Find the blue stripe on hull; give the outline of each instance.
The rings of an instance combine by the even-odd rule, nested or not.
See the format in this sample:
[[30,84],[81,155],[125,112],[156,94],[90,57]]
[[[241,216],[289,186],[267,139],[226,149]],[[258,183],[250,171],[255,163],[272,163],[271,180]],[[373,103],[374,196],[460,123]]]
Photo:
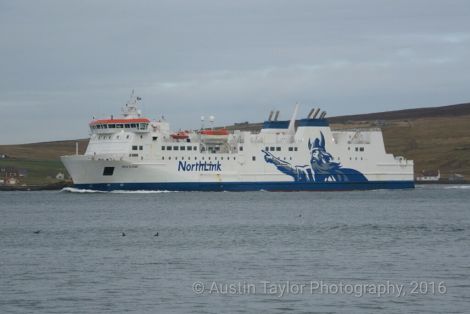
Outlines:
[[339,191],[362,190],[387,189],[407,189],[414,188],[414,181],[368,181],[366,182],[340,182],[318,183],[292,182],[226,182],[220,183],[216,182],[190,183],[117,183],[108,184],[104,183],[100,184],[77,184],[73,187],[80,189],[87,189],[103,191],[124,190],[128,191],[145,190],[185,191],[257,191],[261,190],[272,191]]

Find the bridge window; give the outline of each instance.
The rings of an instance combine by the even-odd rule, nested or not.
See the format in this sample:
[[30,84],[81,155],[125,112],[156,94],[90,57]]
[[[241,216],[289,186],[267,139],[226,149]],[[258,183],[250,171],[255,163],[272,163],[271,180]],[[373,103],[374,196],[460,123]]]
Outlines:
[[281,151],[281,147],[276,147],[276,151]]
[[173,150],[177,151],[178,149],[179,151],[179,147],[177,146],[173,146]]
[[188,151],[192,151],[193,146],[192,148],[192,146],[188,146],[187,149]]
[[270,151],[275,151],[275,147],[270,147]]
[[197,146],[194,146],[193,148],[196,152],[197,150]]
[[355,147],[355,151],[357,152],[358,151],[358,147]]
[[291,153],[293,151],[293,147],[289,147],[288,149]]
[[182,151],[186,150],[186,147],[184,146],[180,146],[180,150]]
[[170,151],[172,150],[172,147],[171,146],[167,146],[167,150]]
[[143,150],[143,146],[139,146],[139,150]]
[[138,150],[138,146],[132,146],[132,150]]
[[360,151],[363,152],[364,152],[364,147],[360,147]]
[[163,146],[162,145],[161,150],[165,150],[165,146]]
[[294,147],[294,151],[298,152],[296,151],[298,151],[298,147]]
[[146,130],[148,126],[148,124],[144,123],[140,123],[140,128],[139,126],[140,130]]
[[123,128],[123,124],[116,124],[116,128]]
[[125,124],[125,128],[130,128],[130,124]]
[[243,146],[240,146],[239,149],[241,151],[243,151]]
[[252,161],[256,161],[256,156],[252,156]]
[[112,127],[113,129],[117,127],[116,126],[115,124],[109,124],[108,127],[109,128],[111,129]]

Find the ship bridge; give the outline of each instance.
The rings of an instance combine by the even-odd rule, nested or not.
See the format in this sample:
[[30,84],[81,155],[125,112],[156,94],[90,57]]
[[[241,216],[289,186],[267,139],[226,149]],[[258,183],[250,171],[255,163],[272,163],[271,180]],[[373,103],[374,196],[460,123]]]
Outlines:
[[107,119],[93,120],[90,124],[90,130],[95,134],[108,134],[117,132],[124,131],[139,133],[144,133],[149,132],[149,128],[150,120],[146,118],[117,119],[111,118],[112,119]]
[[138,108],[138,102],[142,99],[135,95],[133,90],[130,99],[122,109],[122,118],[115,119],[112,115],[110,119],[104,119],[94,120],[89,124],[92,134],[110,134],[123,131],[127,132],[144,133],[149,132],[149,126],[151,121],[147,118],[141,117],[141,112]]

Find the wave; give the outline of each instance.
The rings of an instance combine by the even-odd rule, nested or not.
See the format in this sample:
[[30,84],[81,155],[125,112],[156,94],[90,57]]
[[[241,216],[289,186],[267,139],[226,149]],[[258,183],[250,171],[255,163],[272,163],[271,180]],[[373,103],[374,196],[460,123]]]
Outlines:
[[100,193],[121,194],[152,194],[167,193],[171,193],[174,191],[160,190],[137,190],[133,191],[129,190],[120,190],[106,191],[87,189],[81,189],[69,187],[62,189],[62,192],[75,193]]
[[470,185],[448,185],[450,186],[446,186],[445,189],[470,189]]

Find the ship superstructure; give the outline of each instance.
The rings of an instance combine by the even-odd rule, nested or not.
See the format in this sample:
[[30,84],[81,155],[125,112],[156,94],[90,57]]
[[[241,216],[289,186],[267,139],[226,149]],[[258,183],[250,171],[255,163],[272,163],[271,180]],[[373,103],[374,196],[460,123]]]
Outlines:
[[279,112],[272,112],[260,132],[230,131],[223,129],[204,129],[172,132],[168,122],[163,119],[156,121],[143,117],[138,108],[139,97],[132,96],[130,101],[124,106],[121,118],[95,119],[90,123],[91,136],[85,155],[62,156],[62,160],[77,188],[108,191],[117,190],[223,191],[247,191],[251,190],[290,191],[353,190],[407,188],[413,188],[413,161],[386,153],[381,129],[331,131],[325,112],[313,108],[305,119],[297,119],[298,105],[290,120],[278,121]]

